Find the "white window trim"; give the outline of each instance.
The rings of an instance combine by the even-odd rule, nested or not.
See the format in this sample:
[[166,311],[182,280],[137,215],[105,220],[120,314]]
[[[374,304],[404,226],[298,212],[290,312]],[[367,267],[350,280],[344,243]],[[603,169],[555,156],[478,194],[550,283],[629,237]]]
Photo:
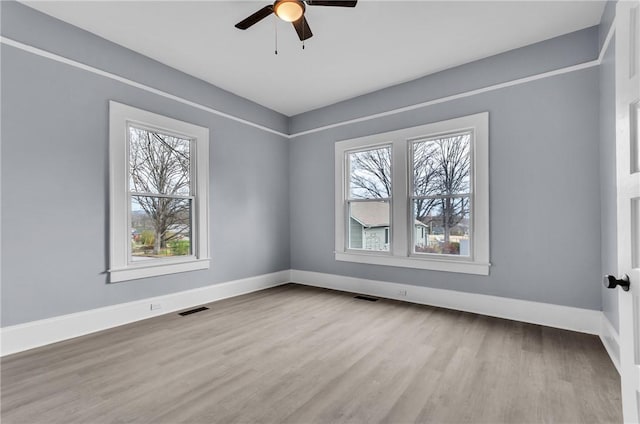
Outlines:
[[[109,133],[110,177],[110,270],[110,282],[116,282],[210,268],[209,250],[209,129],[115,102],[110,100],[109,105],[110,120]],[[193,255],[186,257],[167,258],[131,263],[129,259],[129,246],[131,242],[128,167],[128,123],[149,127],[194,140],[192,145],[195,150],[195,170],[192,176],[195,180],[194,189],[194,233],[195,239]]]
[[[462,273],[482,275],[488,275],[490,266],[489,235],[489,147],[488,112],[476,114],[415,127],[336,142],[335,147],[335,259],[341,261]],[[474,134],[471,150],[472,155],[473,190],[472,195],[471,256],[462,258],[444,255],[413,254],[410,246],[413,228],[409,200],[409,141],[421,137],[427,138],[435,135],[471,129]],[[387,144],[392,143],[392,182],[390,248],[388,253],[356,251],[346,249],[346,220],[345,199],[348,192],[347,181],[346,153],[350,151]]]

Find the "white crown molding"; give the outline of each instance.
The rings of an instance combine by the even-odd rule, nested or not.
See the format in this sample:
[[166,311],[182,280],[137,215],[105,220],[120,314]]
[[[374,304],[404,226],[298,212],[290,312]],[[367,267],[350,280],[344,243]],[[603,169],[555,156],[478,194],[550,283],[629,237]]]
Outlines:
[[612,38],[615,33],[615,22],[616,24],[615,17],[614,17],[609,28],[607,35],[603,44],[601,47],[597,61],[601,64],[604,56],[608,48]]
[[79,62],[0,35],[0,43],[46,58],[111,79],[184,104],[249,126],[290,139],[334,128],[384,117],[459,99],[489,92],[542,79],[590,68],[601,64],[604,55],[615,32],[615,18],[597,58],[597,59],[563,68],[501,83],[473,90],[439,98],[382,112],[330,124],[291,134],[287,134],[250,121],[163,91],[120,76]]
[[0,36],[0,43],[58,62],[86,71],[108,78],[133,87],[158,95],[207,112],[222,117],[271,133],[279,135],[283,137],[289,138],[289,135],[262,125],[250,121],[192,101],[129,79],[65,57],[22,43],[6,37]]
[[[227,298],[249,293],[284,284],[290,281],[290,274],[289,269],[277,272],[241,279],[161,296],[84,311],[2,328],[0,332],[0,355],[4,356],[34,348],[134,322]],[[151,310],[151,304],[161,304],[161,309]]]
[[[297,270],[291,270],[291,281],[300,284],[374,296],[451,309],[546,326],[596,335],[601,334],[602,316],[601,311],[501,297],[450,290],[342,276],[338,275]],[[400,292],[407,292],[401,296]]]
[[615,19],[614,19],[597,59],[587,62],[534,75],[505,82],[473,90],[439,98],[378,113],[322,126],[289,135],[289,139],[329,129],[397,114],[459,99],[518,85],[527,83],[538,80],[581,70],[600,65],[615,31]]
[[292,134],[288,137],[293,138],[318,132],[324,130],[367,121],[435,105],[498,90],[542,79],[590,68],[600,64],[601,63],[597,60],[587,62],[527,77],[509,81],[460,93],[431,100],[378,113],[348,120],[335,123]]

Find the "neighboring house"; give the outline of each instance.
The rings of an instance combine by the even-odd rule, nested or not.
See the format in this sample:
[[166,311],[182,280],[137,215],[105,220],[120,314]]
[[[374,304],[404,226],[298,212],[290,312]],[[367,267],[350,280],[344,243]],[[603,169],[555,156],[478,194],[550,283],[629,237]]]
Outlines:
[[[444,232],[445,233],[442,221],[442,217],[428,215],[424,218],[426,230],[424,228],[425,236],[425,242],[422,246],[416,243],[416,247],[443,247],[445,238]],[[459,244],[458,251],[461,256],[470,256],[470,245],[469,234],[470,230],[469,221],[467,218],[463,218],[458,224],[450,228],[450,235],[449,240],[450,242]]]
[[[428,229],[429,234],[436,235],[444,235],[444,227],[442,221],[442,217],[436,216],[427,215],[424,219],[426,225]],[[469,234],[470,228],[467,218],[460,220],[462,221],[450,228],[450,234],[453,236],[462,236],[466,234]]]
[[[390,217],[389,204],[386,202],[377,202],[351,202],[350,207],[349,247],[353,249],[378,250],[389,250],[390,235],[389,226]],[[414,243],[419,246],[426,245],[428,236],[426,225],[416,220],[415,222]]]

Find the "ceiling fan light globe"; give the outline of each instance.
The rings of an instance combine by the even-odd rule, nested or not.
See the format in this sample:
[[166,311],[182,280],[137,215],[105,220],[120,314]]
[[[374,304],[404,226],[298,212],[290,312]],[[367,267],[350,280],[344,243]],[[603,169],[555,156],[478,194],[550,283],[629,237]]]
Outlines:
[[301,1],[297,0],[277,0],[274,5],[274,13],[281,19],[287,22],[292,22],[296,21],[302,17],[304,13],[304,5]]

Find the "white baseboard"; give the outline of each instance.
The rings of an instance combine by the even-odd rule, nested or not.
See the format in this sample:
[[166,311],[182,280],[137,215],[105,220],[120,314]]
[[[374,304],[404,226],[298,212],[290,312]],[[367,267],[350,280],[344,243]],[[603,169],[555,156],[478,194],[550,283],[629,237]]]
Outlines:
[[620,372],[620,360],[619,356],[620,352],[619,347],[619,333],[615,330],[610,322],[606,316],[602,313],[600,338],[604,346],[616,369]]
[[[0,357],[68,339],[191,307],[284,284],[290,281],[306,285],[364,294],[470,312],[597,335],[599,336],[615,366],[619,367],[618,334],[600,311],[449,290],[341,276],[337,275],[296,270],[285,270],[277,272],[213,285],[181,292],[30,322],[0,329]],[[161,305],[162,309],[150,310],[151,303]],[[403,290],[407,292],[406,296],[398,294]]]
[[[256,276],[151,298],[45,319],[2,328],[0,332],[1,345],[0,350],[0,355],[3,356],[41,346],[76,337],[183,309],[284,284],[290,281],[290,270],[283,270],[278,272]],[[161,305],[161,309],[151,310],[151,303]]]
[[[291,270],[291,281],[306,285],[364,294],[469,312],[574,331],[596,335],[601,335],[602,319],[602,312],[600,311],[500,297],[419,286],[348,277],[338,275],[296,270]],[[406,295],[401,295],[399,291],[406,291]]]

